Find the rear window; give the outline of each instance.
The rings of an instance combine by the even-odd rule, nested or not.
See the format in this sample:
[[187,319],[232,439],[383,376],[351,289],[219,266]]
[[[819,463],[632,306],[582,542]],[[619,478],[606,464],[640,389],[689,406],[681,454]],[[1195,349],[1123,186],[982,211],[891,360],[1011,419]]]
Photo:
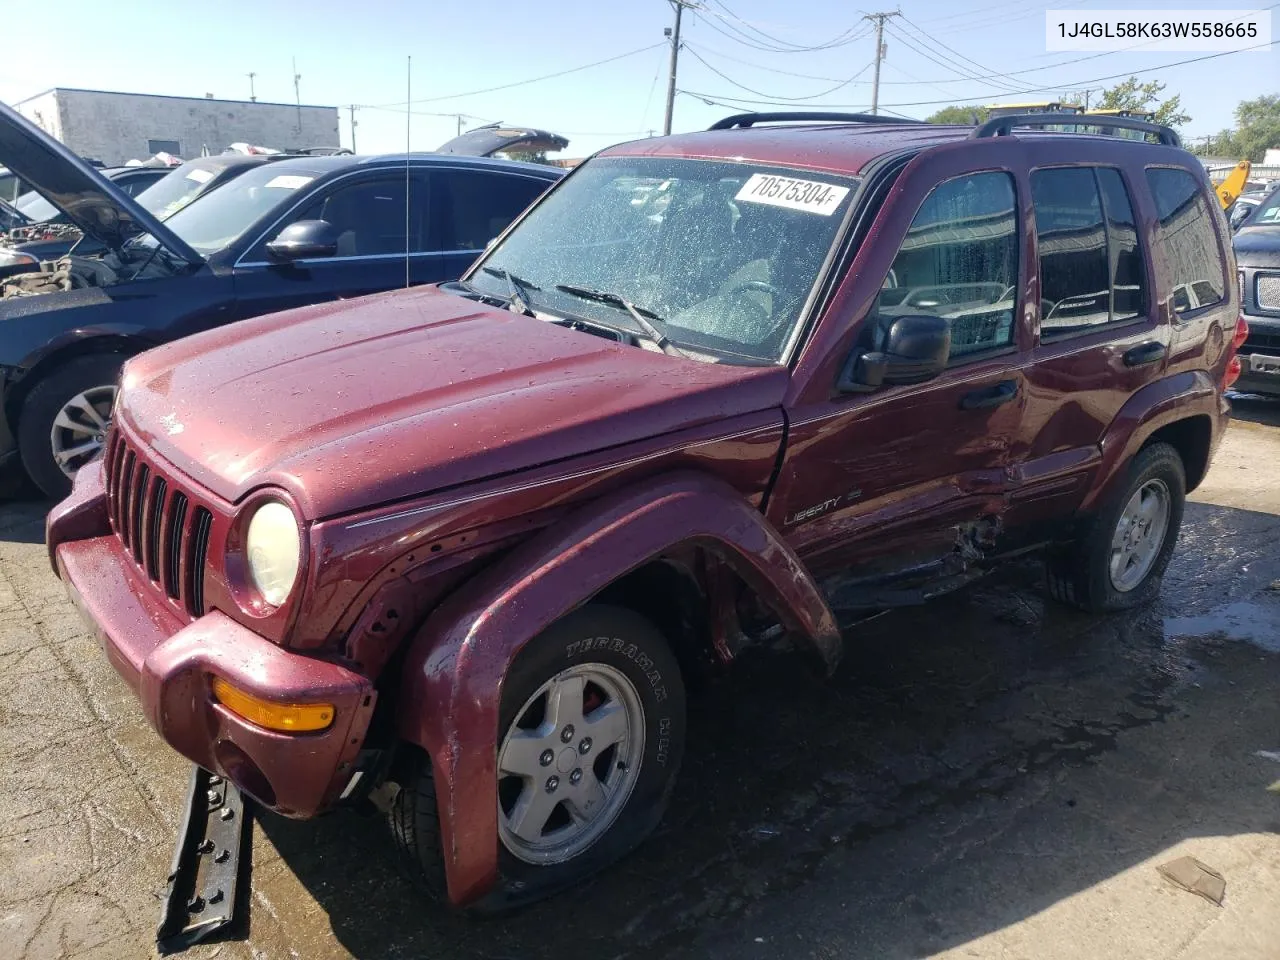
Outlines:
[[1183,169],[1149,167],[1146,174],[1155,202],[1159,219],[1158,242],[1173,272],[1175,312],[1182,313],[1221,302],[1226,296],[1224,260],[1212,219],[1212,210],[1198,180]]

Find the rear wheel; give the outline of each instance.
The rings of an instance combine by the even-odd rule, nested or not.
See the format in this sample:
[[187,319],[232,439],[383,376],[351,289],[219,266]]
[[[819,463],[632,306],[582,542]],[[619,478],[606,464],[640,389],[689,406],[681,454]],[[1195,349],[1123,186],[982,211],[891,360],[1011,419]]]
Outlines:
[[[580,609],[551,627],[522,650],[504,683],[497,760],[499,886],[478,908],[484,912],[512,908],[571,887],[629,852],[651,832],[662,816],[679,768],[685,731],[684,692],[678,667],[661,633],[648,621],[627,609],[598,605]],[[434,783],[426,761],[398,794],[392,812],[393,832],[434,893],[444,892]]]
[[1075,544],[1051,554],[1048,564],[1049,589],[1055,598],[1090,611],[1114,611],[1139,606],[1155,596],[1177,540],[1185,506],[1185,469],[1177,450],[1165,443],[1156,443],[1142,449],[1128,468],[1127,480],[1108,506],[1092,520],[1083,537]]
[[23,464],[33,481],[50,498],[62,498],[70,492],[72,479],[78,470],[102,452],[116,393],[116,382],[125,358],[119,354],[94,354],[74,358],[64,363],[34,386],[23,403],[19,418],[17,438]]

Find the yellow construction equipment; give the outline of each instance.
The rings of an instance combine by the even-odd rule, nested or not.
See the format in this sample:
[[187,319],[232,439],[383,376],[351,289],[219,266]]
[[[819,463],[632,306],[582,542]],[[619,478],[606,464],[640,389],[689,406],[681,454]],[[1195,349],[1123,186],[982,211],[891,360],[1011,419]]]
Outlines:
[[1224,210],[1230,207],[1243,191],[1251,171],[1251,163],[1247,160],[1242,160],[1236,165],[1228,176],[1219,183],[1213,185],[1221,205]]

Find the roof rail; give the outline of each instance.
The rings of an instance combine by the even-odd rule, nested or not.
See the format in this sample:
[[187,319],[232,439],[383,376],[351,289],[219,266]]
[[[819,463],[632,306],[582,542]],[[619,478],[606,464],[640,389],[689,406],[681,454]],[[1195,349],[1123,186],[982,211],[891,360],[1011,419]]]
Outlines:
[[1010,135],[1014,127],[1058,125],[1087,126],[1128,129],[1155,134],[1161,144],[1182,148],[1182,142],[1178,134],[1167,126],[1135,118],[1094,116],[1092,120],[1088,114],[1041,113],[1003,116],[988,120],[975,128],[969,138],[983,138]]
[[920,124],[922,121],[901,117],[868,114],[815,111],[780,111],[778,112],[755,112],[738,114],[724,118],[711,126],[708,130],[719,130],[737,128],[747,128],[759,123],[773,122],[832,121],[851,123],[892,124]]

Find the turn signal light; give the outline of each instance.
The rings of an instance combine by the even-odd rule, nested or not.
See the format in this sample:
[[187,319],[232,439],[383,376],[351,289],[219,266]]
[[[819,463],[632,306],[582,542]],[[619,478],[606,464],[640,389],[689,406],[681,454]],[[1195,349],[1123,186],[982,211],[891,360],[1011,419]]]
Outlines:
[[1244,343],[1248,337],[1249,333],[1249,327],[1243,315],[1239,315],[1237,325],[1232,340],[1232,348],[1238,350]]
[[327,729],[333,722],[335,711],[333,704],[283,704],[265,700],[238,689],[222,678],[216,676],[212,681],[212,691],[218,702],[240,717],[258,726],[271,730],[289,733],[315,732]]

